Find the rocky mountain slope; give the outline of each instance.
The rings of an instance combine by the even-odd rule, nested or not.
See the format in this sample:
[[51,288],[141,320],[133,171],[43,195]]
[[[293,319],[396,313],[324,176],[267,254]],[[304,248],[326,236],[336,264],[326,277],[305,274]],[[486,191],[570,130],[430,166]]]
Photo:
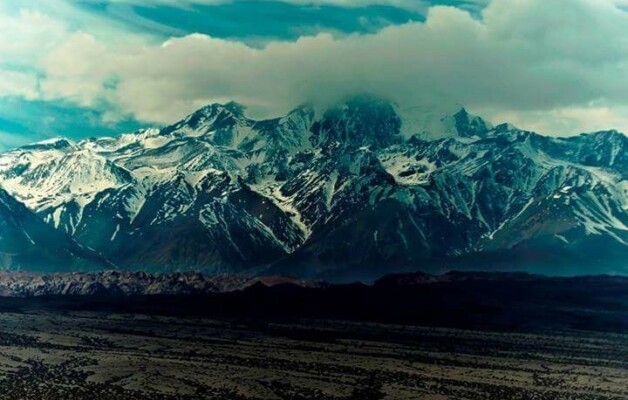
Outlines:
[[294,278],[275,276],[259,277],[240,275],[223,275],[209,276],[194,272],[162,274],[150,274],[143,272],[108,270],[95,272],[49,273],[45,274],[11,271],[0,272],[0,297],[76,296],[93,296],[97,295],[116,296],[171,295],[207,295],[215,293],[224,293],[247,289],[255,286],[270,287],[278,285],[291,285],[312,288],[326,286],[323,282],[302,280]]
[[25,268],[43,271],[69,268],[78,270],[85,269],[111,268],[113,266],[95,252],[78,244],[68,235],[55,229],[44,222],[24,205],[13,198],[5,191],[0,188],[0,263],[4,268],[17,269]]
[[145,130],[112,138],[95,138],[76,143],[65,139],[49,140],[0,155],[0,182],[5,189],[53,227],[68,234],[84,246],[94,249],[122,268],[152,271],[198,270],[210,273],[239,272],[298,275],[306,277],[351,278],[373,277],[397,270],[439,270],[453,268],[523,270],[553,274],[601,273],[628,273],[628,137],[612,130],[563,138],[546,137],[505,124],[495,127],[463,109],[424,128],[412,125],[391,102],[368,96],[356,96],[324,111],[303,105],[281,118],[259,121],[248,118],[243,107],[235,103],[208,105],[168,128]]

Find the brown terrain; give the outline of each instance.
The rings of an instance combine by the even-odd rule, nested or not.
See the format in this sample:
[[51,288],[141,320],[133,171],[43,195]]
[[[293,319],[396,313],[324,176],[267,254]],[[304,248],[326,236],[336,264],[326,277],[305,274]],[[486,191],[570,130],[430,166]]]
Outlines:
[[551,334],[521,334],[315,320],[286,323],[261,323],[86,312],[64,313],[29,312],[0,314],[0,399],[42,400],[97,399],[420,399],[440,400],[451,399],[590,399],[628,399],[628,342],[624,335],[575,332],[555,332]]

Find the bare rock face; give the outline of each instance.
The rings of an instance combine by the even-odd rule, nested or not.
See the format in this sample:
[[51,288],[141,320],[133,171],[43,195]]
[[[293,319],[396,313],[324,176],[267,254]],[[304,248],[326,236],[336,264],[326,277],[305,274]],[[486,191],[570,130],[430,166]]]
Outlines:
[[[431,121],[412,136],[412,127],[389,101],[360,95],[322,111],[303,105],[281,118],[260,121],[248,118],[243,107],[234,103],[209,105],[167,128],[144,130],[111,138],[90,139],[75,143],[61,138],[25,147],[0,155],[0,183],[13,198],[26,205],[21,213],[35,214],[51,227],[45,236],[56,242],[72,239],[85,253],[96,252],[120,268],[155,273],[196,270],[211,275],[288,275],[309,278],[374,278],[394,271],[417,270],[436,272],[448,269],[522,270],[556,275],[614,273],[628,273],[628,137],[613,130],[562,138],[547,137],[505,124],[494,126],[464,110]],[[64,259],[33,260],[22,255],[19,259],[6,249],[4,268],[37,271],[72,271],[82,264],[69,255]],[[31,236],[39,248],[55,248],[54,255],[79,253]],[[110,290],[101,282],[68,288],[68,292]],[[151,282],[144,290],[164,290],[159,282]],[[136,290],[121,277],[120,291]],[[83,269],[103,270],[93,263]],[[14,221],[0,212],[0,221]],[[184,273],[180,286],[189,287]],[[193,286],[188,290],[207,290]]]

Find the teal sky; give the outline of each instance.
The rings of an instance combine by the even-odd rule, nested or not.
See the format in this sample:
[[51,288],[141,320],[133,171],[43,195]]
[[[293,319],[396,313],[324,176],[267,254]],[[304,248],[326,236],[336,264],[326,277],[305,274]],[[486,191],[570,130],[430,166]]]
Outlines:
[[503,0],[283,0],[19,0],[0,3],[0,150],[52,136],[83,137],[114,134],[147,126],[159,126],[173,121],[207,102],[235,100],[245,104],[254,116],[278,115],[301,101],[329,101],[352,92],[372,91],[404,104],[458,102],[493,119],[507,119],[525,127],[558,134],[599,129],[628,127],[627,48],[624,38],[628,25],[624,0]]

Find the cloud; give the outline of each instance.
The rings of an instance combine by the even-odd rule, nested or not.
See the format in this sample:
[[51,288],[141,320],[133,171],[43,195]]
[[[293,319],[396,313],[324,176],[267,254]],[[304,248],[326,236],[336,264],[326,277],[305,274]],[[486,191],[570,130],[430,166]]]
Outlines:
[[16,97],[31,100],[39,98],[38,83],[37,77],[32,74],[28,73],[0,69],[0,97]]
[[196,34],[176,38],[157,44],[128,33],[129,43],[110,41],[86,32],[68,32],[54,48],[43,50],[35,65],[40,70],[39,97],[49,101],[70,101],[82,106],[108,108],[107,119],[123,118],[128,114],[145,123],[169,123],[207,102],[236,100],[248,105],[254,115],[274,116],[303,101],[329,102],[348,94],[367,91],[391,98],[401,104],[440,103],[460,103],[495,120],[508,117],[520,126],[558,134],[615,127],[628,131],[628,17],[612,0],[495,0],[482,11],[480,19],[456,7],[440,6],[430,8],[425,23],[414,22],[383,29],[374,34],[337,37],[326,34],[305,37],[293,42],[272,42],[261,48],[252,48],[242,43]]
[[40,54],[44,54],[59,45],[67,36],[67,32],[64,23],[54,19],[49,16],[38,11],[26,9],[22,9],[15,16],[0,12],[0,63],[13,62],[17,62],[25,64],[32,64]]

